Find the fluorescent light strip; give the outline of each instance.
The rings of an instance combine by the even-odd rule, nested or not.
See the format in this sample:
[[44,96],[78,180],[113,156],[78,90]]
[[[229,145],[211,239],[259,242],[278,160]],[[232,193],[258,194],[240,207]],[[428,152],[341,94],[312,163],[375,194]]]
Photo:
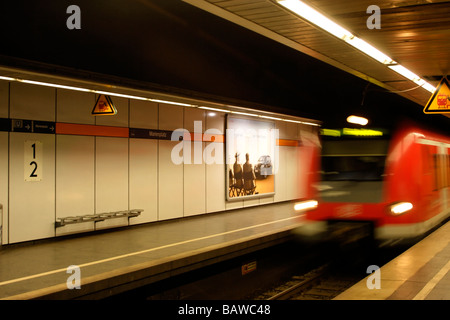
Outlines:
[[248,116],[254,117],[258,117],[258,115],[254,114],[247,113],[234,111],[231,111],[232,114],[236,114]]
[[261,118],[273,120],[276,120],[279,121],[283,119],[275,117],[267,116],[260,115],[259,117]]
[[362,52],[395,71],[410,80],[422,86],[426,90],[433,93],[436,88],[404,67],[399,64],[391,58],[368,43],[354,35],[319,12],[299,0],[276,0],[279,4],[321,28],[329,33],[351,45]]
[[223,109],[214,108],[208,107],[200,106],[197,108],[211,111],[219,112],[230,113],[231,111]]
[[16,81],[29,84],[44,86],[51,87],[66,89],[71,90],[82,91],[86,92],[90,92],[91,90],[83,88],[68,86],[55,84],[44,82],[30,80],[22,79],[13,79]]
[[0,80],[13,81],[17,79],[9,77],[1,76],[0,75]]
[[433,93],[435,89],[436,88],[424,80],[422,79],[417,75],[401,65],[391,65],[393,66],[388,66],[390,69],[398,73],[408,79],[423,87],[423,88],[432,93]]
[[157,99],[147,99],[153,102],[164,103],[168,104],[172,104],[182,106],[191,107],[195,107],[191,104],[184,103],[169,101]]

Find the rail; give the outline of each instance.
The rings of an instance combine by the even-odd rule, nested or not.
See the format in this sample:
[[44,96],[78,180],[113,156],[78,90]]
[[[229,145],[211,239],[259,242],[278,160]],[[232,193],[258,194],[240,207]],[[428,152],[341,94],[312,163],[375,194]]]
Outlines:
[[109,219],[120,218],[127,217],[128,219],[139,216],[144,209],[133,209],[131,210],[125,210],[114,212],[110,212],[90,215],[72,216],[57,218],[55,222],[55,228],[66,226],[65,225],[78,223],[91,222],[96,222],[103,221]]

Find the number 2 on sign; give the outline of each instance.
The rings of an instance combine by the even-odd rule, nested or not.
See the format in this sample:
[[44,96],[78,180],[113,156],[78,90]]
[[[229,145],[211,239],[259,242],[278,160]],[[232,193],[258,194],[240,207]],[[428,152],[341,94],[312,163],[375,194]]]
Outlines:
[[24,177],[25,181],[41,181],[43,177],[42,176],[42,170],[43,160],[42,153],[43,145],[41,141],[32,141],[26,140],[24,146]]

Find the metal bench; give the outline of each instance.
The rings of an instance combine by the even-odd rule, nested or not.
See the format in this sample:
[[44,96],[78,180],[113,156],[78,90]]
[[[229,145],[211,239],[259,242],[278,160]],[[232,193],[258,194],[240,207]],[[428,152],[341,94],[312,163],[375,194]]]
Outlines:
[[96,222],[103,221],[107,219],[120,218],[124,217],[128,217],[128,219],[139,216],[144,209],[133,209],[131,210],[126,210],[114,212],[110,212],[91,215],[71,216],[67,217],[57,218],[55,222],[55,228],[66,226],[65,225],[78,223],[89,222]]

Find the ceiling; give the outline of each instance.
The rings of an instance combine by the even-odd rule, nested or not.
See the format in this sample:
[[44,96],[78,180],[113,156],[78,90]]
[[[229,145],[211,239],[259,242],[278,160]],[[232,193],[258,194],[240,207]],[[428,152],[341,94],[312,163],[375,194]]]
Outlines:
[[[146,94],[160,98],[179,97],[290,115],[323,121],[324,125],[343,126],[350,109],[367,112],[372,125],[395,126],[397,119],[407,115],[417,122],[430,124],[434,129],[438,124],[450,133],[447,117],[440,115],[425,115],[422,110],[430,96],[429,92],[421,88],[404,92],[398,92],[416,87],[415,83],[406,80],[391,70],[299,18],[270,0],[76,0],[81,10],[81,30],[69,30],[66,26],[68,1],[41,0],[39,1],[18,0],[0,2],[0,76],[51,82],[65,85],[82,86],[131,94]],[[361,38],[377,47],[393,59],[436,85],[441,77],[449,71],[450,2],[417,0],[408,2],[394,0],[377,2],[381,9],[381,29],[367,30],[367,8],[374,1],[362,0],[305,0]]]
[[[450,71],[450,1],[438,0],[380,0],[375,2],[371,0],[305,0],[306,3],[389,56],[433,85],[437,85],[440,79]],[[303,20],[293,13],[285,9],[272,0],[182,0],[188,3],[284,44],[384,88],[397,93],[423,106],[425,105],[431,94],[422,88],[408,91],[417,85],[333,36]],[[370,15],[366,13],[367,8],[375,3],[381,10],[381,29],[368,29],[366,22]]]

